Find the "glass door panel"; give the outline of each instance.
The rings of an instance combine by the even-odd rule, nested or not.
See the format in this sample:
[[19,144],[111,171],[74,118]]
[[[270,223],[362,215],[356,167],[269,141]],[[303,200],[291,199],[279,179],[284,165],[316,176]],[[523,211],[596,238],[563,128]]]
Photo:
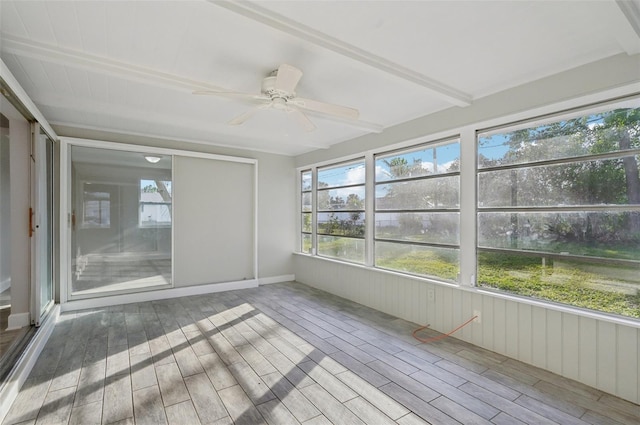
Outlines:
[[4,115],[0,113],[0,333],[6,329],[11,303],[11,219],[11,190],[10,167],[10,148],[9,119]]
[[41,320],[53,303],[54,296],[53,241],[54,198],[53,147],[53,142],[42,130],[38,124],[34,124],[34,135],[32,160],[33,174],[32,226],[33,236],[32,242],[34,255],[32,284],[33,290],[33,318],[35,326],[39,326]]
[[129,292],[171,285],[172,267],[172,173],[170,156],[146,155],[141,153],[72,145],[71,150],[71,289],[71,298],[85,298],[122,292]]

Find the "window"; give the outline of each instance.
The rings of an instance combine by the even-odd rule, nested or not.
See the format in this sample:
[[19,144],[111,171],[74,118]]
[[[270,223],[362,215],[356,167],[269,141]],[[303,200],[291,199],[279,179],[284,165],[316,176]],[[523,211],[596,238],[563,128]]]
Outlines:
[[83,183],[83,194],[82,227],[87,228],[110,228],[111,222],[110,218],[111,198],[111,192],[110,188],[104,185],[88,183]]
[[317,210],[316,208],[318,254],[325,256],[361,263],[365,262],[365,223],[364,219],[365,207],[365,165],[364,160],[355,162],[317,169]]
[[480,285],[523,295],[627,316],[640,317],[640,108],[625,108],[549,122],[537,123],[524,127],[479,133],[477,137],[478,175],[478,193],[477,235],[478,243],[478,281]]
[[146,227],[171,224],[171,190],[172,188],[171,181],[163,180],[154,180],[140,179],[140,192],[139,203],[140,207],[139,214],[139,223],[141,227]]
[[302,212],[301,221],[301,251],[305,253],[312,253],[312,187],[312,172],[309,170],[301,172],[301,214]]
[[459,271],[459,174],[460,142],[456,140],[375,156],[375,263],[377,267],[455,281]]

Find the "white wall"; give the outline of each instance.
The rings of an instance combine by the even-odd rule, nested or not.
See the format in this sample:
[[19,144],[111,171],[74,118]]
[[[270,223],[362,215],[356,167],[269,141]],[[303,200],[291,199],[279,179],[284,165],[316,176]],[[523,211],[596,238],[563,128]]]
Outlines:
[[[296,280],[418,324],[430,323],[434,330],[448,332],[472,317],[474,309],[482,311],[482,323],[469,325],[456,335],[463,340],[578,381],[636,403],[640,403],[640,320],[607,319],[605,315],[582,313],[575,309],[558,307],[491,293],[466,286],[447,285],[402,275],[300,254],[294,258]],[[327,148],[296,157],[296,167],[303,167],[402,144],[409,140],[461,135],[463,162],[474,164],[474,130],[511,122],[640,92],[640,55],[621,55],[558,74],[526,85],[477,100],[467,108],[454,108],[387,129],[383,133],[365,136]],[[472,198],[462,200],[461,210],[467,211],[461,226],[461,283],[469,286],[475,271],[475,224],[474,165],[461,171],[462,190]],[[427,296],[429,290],[434,290],[435,298],[430,301]]]

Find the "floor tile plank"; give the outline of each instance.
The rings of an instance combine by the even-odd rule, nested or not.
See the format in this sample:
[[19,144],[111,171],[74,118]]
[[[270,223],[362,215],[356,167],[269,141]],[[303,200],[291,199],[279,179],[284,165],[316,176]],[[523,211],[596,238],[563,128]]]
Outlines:
[[52,376],[42,375],[31,376],[26,380],[11,407],[4,420],[3,424],[15,424],[38,418],[37,417],[40,409],[47,395],[51,382]]
[[238,362],[229,367],[232,374],[254,404],[257,405],[276,398],[269,388],[264,382],[251,368],[246,362]]
[[163,403],[165,407],[190,399],[188,391],[184,383],[183,378],[176,363],[165,364],[167,365],[156,366],[156,373],[162,397]]
[[149,387],[143,388],[133,392],[133,396],[134,416],[136,425],[158,425],[167,424],[167,420],[159,387],[155,385]]
[[320,414],[319,410],[293,385],[280,373],[276,372],[265,376],[262,378],[283,405],[289,410],[298,421],[303,422],[308,420]]
[[59,390],[49,391],[40,410],[36,423],[41,424],[64,424],[68,423],[70,417],[73,404],[73,400],[75,393],[75,388],[71,387],[67,387]]
[[269,425],[296,425],[301,424],[287,408],[276,400],[271,400],[256,407]]
[[345,402],[353,398],[357,397],[357,393],[350,388],[333,375],[313,361],[309,361],[298,365],[310,377],[335,398],[341,402]]
[[205,373],[188,376],[184,380],[188,390],[197,415],[202,423],[212,423],[229,415],[223,403],[208,377]]
[[114,376],[107,376],[105,383],[104,394],[102,419],[105,424],[119,421],[133,416],[133,406],[131,384],[130,376],[127,374],[118,374]]
[[236,385],[231,387],[220,390],[219,394],[223,402],[231,417],[236,425],[265,425],[267,424],[263,417],[244,391],[239,385]]
[[346,402],[344,405],[366,424],[389,425],[395,424],[396,422],[392,420],[373,405],[361,397],[357,397]]
[[183,425],[187,424],[192,425],[199,425],[201,422],[191,401],[188,400],[183,402],[175,404],[166,408],[166,414],[169,425]]
[[80,405],[72,408],[71,415],[69,421],[69,425],[100,425],[102,422],[102,400],[92,403]]
[[365,423],[356,416],[352,411],[347,408],[340,402],[332,396],[332,394],[318,384],[314,384],[301,389],[301,392],[334,424],[350,425],[365,425]]
[[199,360],[211,382],[216,390],[220,390],[237,384],[237,381],[217,353],[213,353],[198,357]]

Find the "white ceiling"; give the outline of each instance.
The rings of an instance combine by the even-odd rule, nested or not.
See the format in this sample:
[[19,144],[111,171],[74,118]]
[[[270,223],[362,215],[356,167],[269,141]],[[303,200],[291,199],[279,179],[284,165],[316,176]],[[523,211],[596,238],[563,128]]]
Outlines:
[[[640,2],[613,1],[272,1],[238,2],[198,1],[1,1],[1,58],[53,127],[74,127],[296,155],[364,135],[369,122],[386,128],[451,107],[464,108],[482,97],[614,55],[640,53]],[[300,68],[304,73],[296,91],[299,96],[357,108],[363,124],[339,122],[317,115],[309,115],[318,128],[312,133],[303,132],[297,121],[281,110],[260,111],[242,126],[231,126],[226,123],[252,106],[222,97],[192,95],[194,89],[220,89],[259,93],[261,79],[284,62]]]

